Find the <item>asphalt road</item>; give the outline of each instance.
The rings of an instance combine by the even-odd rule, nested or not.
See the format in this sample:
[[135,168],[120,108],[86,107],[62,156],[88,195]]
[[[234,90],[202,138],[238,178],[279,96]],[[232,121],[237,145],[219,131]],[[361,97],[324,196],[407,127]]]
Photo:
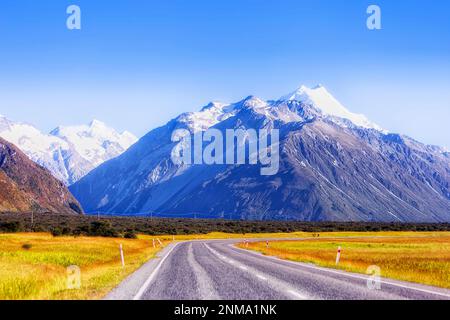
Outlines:
[[381,278],[379,290],[368,287],[368,276],[323,268],[310,264],[292,262],[264,256],[254,252],[236,248],[232,245],[236,240],[222,240],[218,241],[196,241],[179,243],[166,249],[162,256],[151,264],[144,281],[143,275],[134,285],[140,284],[138,290],[127,290],[133,295],[125,297],[120,287],[107,298],[113,299],[126,298],[156,300],[251,300],[282,300],[291,299],[300,300],[323,299],[344,300],[413,299],[423,300],[430,299],[450,299],[450,290],[442,289]]

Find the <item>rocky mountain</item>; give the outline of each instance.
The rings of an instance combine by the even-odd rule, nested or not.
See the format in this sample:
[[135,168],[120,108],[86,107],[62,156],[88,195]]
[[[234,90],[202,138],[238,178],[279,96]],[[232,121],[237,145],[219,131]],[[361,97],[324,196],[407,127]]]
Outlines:
[[32,161],[22,152],[16,147],[0,137],[0,212],[27,213],[31,212],[40,213],[45,213],[49,212],[54,213],[81,214],[83,211],[79,203],[70,193],[65,185],[52,176],[48,170],[38,165]]
[[55,129],[49,134],[43,133],[30,124],[14,122],[0,115],[0,137],[16,145],[31,159],[49,170],[58,179],[68,185],[72,184],[78,180],[100,164],[121,154],[131,145],[138,140],[129,132],[118,133],[113,129],[108,127],[103,123],[96,120],[92,121],[89,125],[66,127],[59,127]]
[[[164,126],[151,131],[122,155],[101,165],[71,187],[73,193],[88,212],[101,212],[113,214],[153,214],[167,216],[177,216],[244,219],[326,221],[398,221],[423,222],[450,221],[450,158],[446,151],[438,147],[428,146],[402,135],[389,133],[370,121],[365,116],[352,113],[343,106],[322,86],[311,88],[303,87],[274,101],[264,101],[253,96],[233,104],[211,103],[198,112],[182,114]],[[280,130],[280,161],[278,174],[270,176],[260,175],[260,165],[174,165],[169,155],[176,144],[171,141],[172,132],[181,128],[188,129],[192,134],[212,127],[223,132],[227,129],[275,128]]]

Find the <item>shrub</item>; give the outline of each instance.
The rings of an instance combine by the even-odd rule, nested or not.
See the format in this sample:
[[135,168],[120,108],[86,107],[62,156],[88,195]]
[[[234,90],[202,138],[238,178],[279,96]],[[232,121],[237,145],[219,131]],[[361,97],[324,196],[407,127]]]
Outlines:
[[61,236],[62,234],[62,230],[59,228],[53,228],[51,232],[51,234],[55,237]]
[[111,223],[108,221],[94,221],[93,223],[92,221],[89,230],[89,235],[91,236],[112,237],[119,237],[118,231],[112,227]]
[[26,243],[27,244],[23,244],[22,247],[24,250],[30,250],[32,248],[32,244]]
[[65,226],[62,230],[62,235],[72,235],[73,233],[74,232],[70,229],[72,228],[66,227]]
[[129,239],[136,239],[137,237],[137,235],[133,232],[135,231],[128,231],[124,234],[124,238]]
[[22,225],[21,223],[17,221],[12,221],[14,222],[6,222],[0,223],[0,231],[2,232],[9,233],[13,233],[23,231],[22,229]]

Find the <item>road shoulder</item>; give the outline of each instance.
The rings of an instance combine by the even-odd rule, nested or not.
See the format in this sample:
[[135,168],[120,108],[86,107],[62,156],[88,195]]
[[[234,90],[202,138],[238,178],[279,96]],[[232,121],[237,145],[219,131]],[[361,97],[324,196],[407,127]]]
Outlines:
[[104,297],[103,300],[133,300],[147,281],[149,278],[158,267],[162,259],[170,253],[177,243],[172,242],[160,251],[157,254],[155,258],[151,259],[143,265],[136,271],[130,275]]

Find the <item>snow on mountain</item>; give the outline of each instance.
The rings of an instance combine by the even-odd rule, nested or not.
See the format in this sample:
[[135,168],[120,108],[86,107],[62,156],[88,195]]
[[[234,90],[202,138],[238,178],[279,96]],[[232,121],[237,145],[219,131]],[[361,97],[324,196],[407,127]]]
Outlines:
[[54,213],[81,214],[83,211],[80,205],[62,182],[53,177],[51,173],[31,160],[13,144],[0,137],[0,212],[27,213],[43,213],[47,212]]
[[95,167],[108,160],[120,154],[126,150],[137,141],[136,137],[127,131],[119,133],[102,122],[94,120],[88,125],[60,127],[53,130],[50,134],[53,136],[59,137],[71,145],[79,155],[91,163]]
[[47,168],[55,177],[61,181],[66,182],[69,180],[69,175],[64,164],[63,154],[68,153],[70,149],[69,144],[59,138],[43,133],[36,128],[29,124],[18,122],[14,122],[3,116],[0,119],[0,137],[1,137],[20,148],[30,159],[42,166]]
[[121,154],[137,141],[136,137],[129,132],[117,133],[115,130],[96,120],[92,121],[90,125],[86,125],[69,127],[58,127],[49,134],[43,133],[32,125],[24,123],[12,121],[3,116],[0,116],[0,136],[20,148],[30,159],[49,170],[58,179],[68,185],[77,181],[93,169],[104,162]]
[[218,102],[212,102],[197,112],[192,112],[184,113],[175,119],[178,123],[183,124],[190,130],[194,133],[194,132],[203,131],[226,119],[231,116],[235,113],[235,106],[231,104],[226,104]]
[[315,110],[308,110],[311,117],[323,116],[336,123],[342,126],[347,127],[350,123],[355,126],[367,129],[373,129],[384,133],[388,133],[376,124],[368,120],[364,115],[351,112],[346,108],[335,98],[330,94],[324,86],[320,85],[313,88],[302,86],[296,90],[282,97],[276,101],[265,101],[257,97],[250,96],[240,102],[229,104],[217,102],[212,102],[197,112],[189,112],[181,115],[175,120],[185,125],[194,132],[205,130],[233,116],[243,108],[251,109],[255,112],[263,115],[272,120],[279,120],[287,123],[305,120],[295,107],[293,108],[288,104],[302,103],[301,111],[305,110],[304,105],[310,106]]
[[364,115],[352,113],[330,94],[324,86],[320,85],[313,88],[309,88],[305,86],[302,86],[295,91],[288,94],[280,98],[280,101],[297,101],[311,105],[318,109],[325,115],[339,118],[349,120],[355,125],[361,127],[369,129],[374,129],[380,131],[384,131],[381,127],[369,121]]
[[[387,133],[361,115],[352,114],[322,87],[311,89],[303,87],[277,101],[267,101],[251,96],[233,104],[211,103],[197,112],[186,113],[151,131],[120,156],[108,161],[72,185],[70,189],[87,211],[115,214],[149,214],[174,217],[199,216],[210,218],[327,221],[398,221],[431,222],[450,221],[450,158],[439,149],[424,145],[405,136]],[[174,144],[171,138],[176,129],[187,128],[193,133],[211,127],[221,131],[232,129],[276,128],[280,130],[280,155],[279,172],[273,176],[261,176],[259,165],[177,165],[170,160]]]

